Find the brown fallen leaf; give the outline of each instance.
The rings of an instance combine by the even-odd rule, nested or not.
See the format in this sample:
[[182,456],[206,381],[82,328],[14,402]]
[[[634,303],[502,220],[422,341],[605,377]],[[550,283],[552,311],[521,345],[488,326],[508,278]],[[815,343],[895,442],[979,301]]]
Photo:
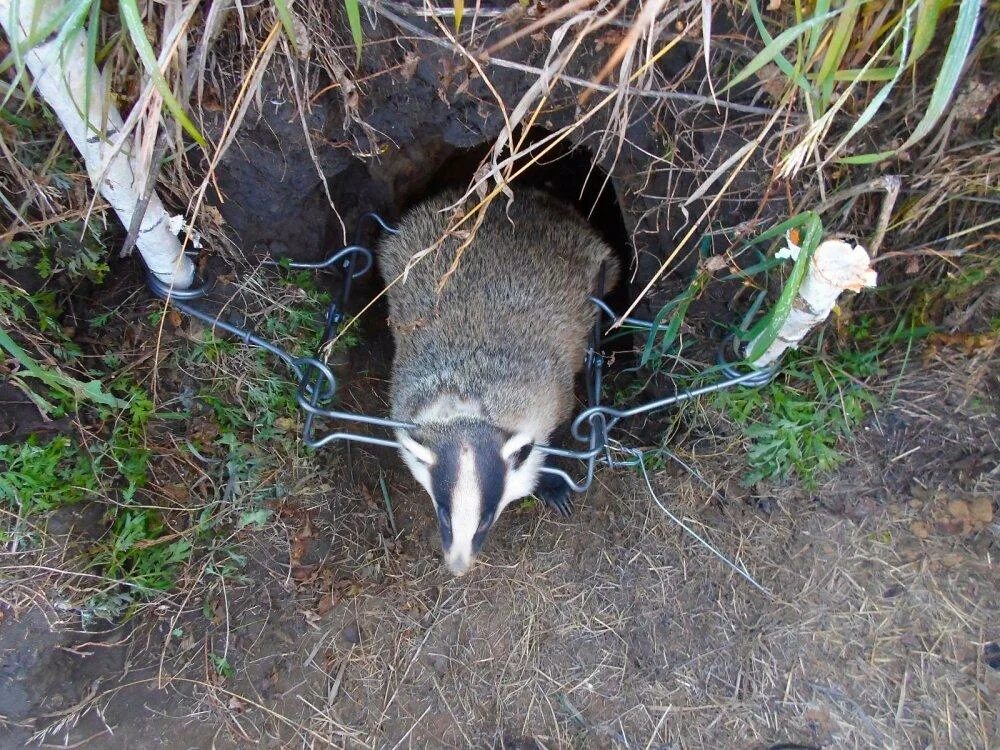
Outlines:
[[404,60],[402,64],[402,72],[403,78],[407,81],[412,79],[416,72],[420,59],[417,55],[411,52],[407,52],[404,56]]
[[970,504],[970,517],[974,524],[984,527],[992,523],[993,517],[993,503],[989,497],[975,497]]
[[294,568],[300,565],[302,560],[308,552],[314,536],[309,515],[305,514],[302,523],[291,542],[289,551],[290,565]]
[[319,566],[316,564],[293,564],[291,567],[291,577],[297,582],[302,583],[308,580],[317,570]]

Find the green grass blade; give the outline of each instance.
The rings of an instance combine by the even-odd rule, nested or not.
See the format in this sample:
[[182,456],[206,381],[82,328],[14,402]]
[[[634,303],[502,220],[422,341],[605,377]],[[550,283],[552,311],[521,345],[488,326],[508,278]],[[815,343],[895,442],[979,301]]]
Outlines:
[[[896,68],[896,73],[889,82],[878,91],[852,125],[848,132],[832,150],[831,154],[837,153],[863,128],[871,121],[882,106],[905,70],[905,66],[901,62],[906,60],[910,46],[910,39],[912,18],[918,7],[915,3],[904,14],[901,23],[883,43],[883,47],[888,44],[897,31],[901,30],[903,37],[897,55],[900,63]],[[842,163],[862,164],[875,163],[894,153],[890,151],[851,157],[852,161],[838,160]]]
[[[16,72],[6,96],[0,103],[0,107],[4,107],[12,94],[21,84],[26,72],[26,64],[24,56],[30,49],[39,44],[62,27],[73,13],[75,7],[69,3],[60,8],[43,25],[39,21],[38,14],[42,6],[35,5],[35,15],[31,20],[30,33],[21,45],[14,39],[8,40],[10,44],[10,51],[0,66],[0,73],[5,72],[9,67],[14,66]],[[14,0],[7,11],[15,18],[20,18],[19,0]],[[34,85],[25,87],[26,97],[30,97]]]
[[[782,54],[778,54],[774,61],[782,73],[788,78],[793,81],[811,96],[813,92],[812,88],[806,80],[806,87],[803,87],[799,79],[805,80],[800,73]],[[763,41],[767,44],[773,43],[774,39],[767,28],[756,0],[749,0],[749,5],[753,19]]]
[[287,0],[274,0],[278,16],[285,33],[295,52],[298,53],[298,47],[294,27],[293,20]]
[[647,339],[645,343],[641,357],[640,366],[646,366],[652,357],[652,353],[657,334],[661,328],[663,321],[666,316],[676,305],[679,300],[675,300],[661,307],[652,322],[652,327],[648,332]]
[[789,315],[813,254],[820,242],[823,230],[822,222],[817,214],[809,212],[805,216],[805,229],[800,251],[791,272],[773,309],[759,325],[759,334],[751,350],[746,356],[746,362],[752,362],[759,358],[773,344]]
[[453,0],[454,16],[454,26],[456,34],[459,31],[464,13],[464,6],[465,8],[464,0]]
[[119,10],[123,23],[128,31],[130,39],[152,80],[153,84],[163,99],[164,104],[185,130],[202,148],[207,148],[207,141],[187,115],[174,95],[159,66],[157,57],[144,30],[136,0],[119,0]]
[[37,379],[65,397],[71,396],[81,401],[86,401],[114,408],[124,408],[128,404],[104,390],[100,382],[95,380],[84,383],[59,371],[44,368],[29,355],[2,329],[0,329],[0,350],[5,351],[22,365],[27,374]]
[[953,4],[953,0],[922,0],[918,11],[914,34],[912,54],[906,65],[914,65],[929,48],[933,40],[941,13]]
[[29,129],[33,126],[33,122],[29,119],[21,117],[0,106],[0,119],[18,127],[29,128]]
[[835,25],[820,68],[816,78],[816,85],[820,92],[823,111],[828,106],[832,95],[834,84],[834,74],[838,71],[849,46],[856,25],[860,4],[859,0],[849,0],[848,4],[843,7],[842,12]]
[[774,62],[784,74],[810,95],[814,94],[813,87],[799,70],[795,69],[781,53],[790,44],[795,41],[807,31],[823,24],[840,13],[839,10],[813,17],[782,32],[776,37],[771,37],[764,24],[755,0],[750,0],[750,7],[763,39],[768,43],[726,86],[722,93],[744,81],[770,62]]
[[[90,79],[90,72],[97,63],[98,34],[100,10],[100,3],[92,0],[87,25],[86,54],[86,59],[94,65],[89,66],[84,99],[84,112],[89,114],[90,110],[92,87]],[[93,123],[100,128],[104,123]],[[89,116],[87,119],[89,124]]]
[[[819,32],[815,34],[810,34],[807,49],[803,59],[806,61],[812,60],[822,36]],[[813,16],[819,16],[829,12],[831,4],[831,0],[818,0],[814,9]]]
[[751,240],[745,243],[745,247],[751,247],[774,239],[783,236],[791,229],[800,227],[809,220],[811,213],[807,212],[792,217],[781,223],[763,232]]
[[699,295],[710,275],[704,271],[699,273],[680,297],[677,309],[661,339],[659,347],[660,356],[668,356],[670,348],[677,339],[682,324],[690,306]]
[[873,164],[881,161],[894,155],[897,151],[885,151],[838,158],[836,163],[852,165],[862,165]]
[[924,115],[913,132],[907,140],[898,150],[905,150],[923,138],[932,130],[944,113],[957,88],[960,75],[970,51],[980,12],[980,0],[962,0],[951,40],[937,76],[931,98]]
[[70,42],[70,36],[74,35],[84,28],[84,20],[91,15],[92,6],[96,4],[94,0],[85,0],[72,6],[72,9],[65,21],[60,27],[55,40],[55,45],[63,51]]
[[883,82],[891,80],[898,74],[899,66],[891,66],[893,67],[877,68],[867,70],[863,69],[845,69],[839,70],[834,74],[833,79],[838,82],[852,81],[865,82]]
[[360,16],[359,0],[344,0],[345,7],[347,14],[351,32],[355,44],[356,52],[356,65],[360,65],[362,51],[363,39],[363,35]]

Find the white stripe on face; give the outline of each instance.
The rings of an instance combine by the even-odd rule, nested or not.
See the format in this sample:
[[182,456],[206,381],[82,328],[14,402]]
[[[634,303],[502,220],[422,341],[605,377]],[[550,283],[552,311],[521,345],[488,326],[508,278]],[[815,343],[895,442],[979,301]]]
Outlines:
[[463,446],[459,455],[456,481],[451,501],[451,518],[452,544],[446,555],[446,563],[450,571],[455,575],[462,575],[470,568],[474,558],[473,539],[479,527],[482,505],[482,492],[477,475],[475,453],[469,446]]

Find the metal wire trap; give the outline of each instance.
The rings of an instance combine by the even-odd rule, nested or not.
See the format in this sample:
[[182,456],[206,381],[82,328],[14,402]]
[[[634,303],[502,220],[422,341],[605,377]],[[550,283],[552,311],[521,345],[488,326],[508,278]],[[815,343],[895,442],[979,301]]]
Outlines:
[[[196,304],[212,291],[214,283],[210,281],[185,289],[172,289],[152,273],[148,273],[148,284],[153,294],[214,329],[227,332],[246,344],[259,347],[280,359],[293,372],[298,383],[295,399],[305,414],[303,440],[308,447],[317,449],[338,441],[347,441],[392,448],[399,448],[397,440],[355,432],[351,427],[361,425],[382,429],[390,435],[395,431],[416,428],[415,424],[334,409],[338,381],[320,353],[339,333],[346,319],[345,312],[354,281],[368,273],[373,266],[373,252],[360,241],[367,224],[375,224],[384,231],[395,234],[399,232],[374,213],[367,213],[360,218],[354,242],[317,262],[290,261],[286,259],[268,259],[265,265],[296,270],[337,269],[341,275],[340,290],[326,310],[324,330],[315,356],[298,357],[247,328],[212,314]],[[545,465],[542,472],[560,477],[575,492],[584,492],[591,486],[597,462],[613,467],[631,465],[635,460],[619,460],[612,457],[609,434],[619,422],[735,386],[760,387],[770,382],[778,371],[776,365],[761,369],[740,370],[736,363],[740,358],[735,338],[728,337],[718,349],[716,368],[723,376],[715,382],[626,409],[619,409],[604,403],[602,389],[605,358],[602,349],[602,331],[606,322],[619,319],[613,310],[596,296],[590,299],[599,311],[585,353],[584,372],[587,407],[573,418],[569,432],[579,447],[536,446],[542,454],[566,460],[584,462],[583,478],[577,481],[561,468]],[[650,332],[662,330],[667,326],[629,316],[622,324],[630,328]],[[323,431],[319,421],[334,423],[333,429]]]

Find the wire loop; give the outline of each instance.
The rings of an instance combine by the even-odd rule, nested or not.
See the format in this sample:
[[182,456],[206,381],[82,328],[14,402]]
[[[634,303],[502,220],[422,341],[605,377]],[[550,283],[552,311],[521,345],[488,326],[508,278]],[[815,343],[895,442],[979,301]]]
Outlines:
[[[611,457],[609,432],[621,421],[662,409],[735,386],[758,388],[770,383],[777,374],[777,364],[758,369],[742,364],[743,356],[738,338],[730,336],[723,341],[717,353],[717,365],[724,378],[713,383],[690,389],[628,409],[619,409],[603,403],[602,385],[605,359],[600,348],[604,319],[619,320],[613,310],[597,296],[589,298],[599,310],[584,357],[584,372],[588,406],[573,419],[570,430],[573,440],[582,445],[579,449],[551,446],[537,446],[539,452],[552,457],[585,462],[583,478],[576,482],[566,470],[553,466],[543,466],[541,472],[561,478],[573,492],[584,492],[592,485],[597,460],[609,466],[629,465]],[[315,450],[341,440],[391,448],[400,447],[395,439],[377,437],[342,428],[321,433],[318,420],[380,428],[391,434],[416,428],[415,424],[334,409],[338,383],[331,367],[317,356],[298,357],[240,325],[211,314],[192,303],[208,296],[214,289],[214,280],[186,289],[173,289],[149,272],[146,282],[155,296],[211,327],[229,333],[248,345],[259,347],[279,358],[291,371],[297,381],[296,401],[304,413],[303,439],[306,446]],[[320,261],[310,262],[273,258],[264,261],[265,265],[301,270],[338,269],[341,273],[340,295],[327,307],[324,331],[318,352],[337,336],[344,321],[353,281],[366,275],[373,266],[373,251],[361,243],[364,225],[371,222],[386,233],[395,234],[399,232],[376,213],[365,213],[359,220],[354,242]],[[620,321],[626,326],[652,332],[667,328],[652,321],[629,317]],[[604,291],[602,272],[597,292]]]

